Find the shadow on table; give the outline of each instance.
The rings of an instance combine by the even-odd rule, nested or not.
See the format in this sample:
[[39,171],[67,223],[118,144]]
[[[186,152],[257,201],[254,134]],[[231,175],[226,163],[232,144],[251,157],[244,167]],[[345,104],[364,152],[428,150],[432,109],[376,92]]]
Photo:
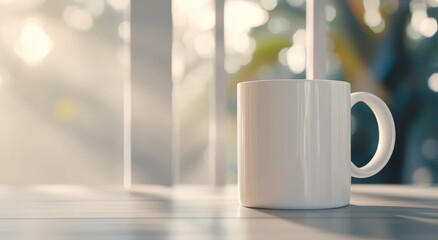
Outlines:
[[427,208],[395,207],[383,206],[359,206],[351,205],[341,209],[323,210],[304,211],[297,210],[293,211],[271,210],[264,210],[258,209],[253,211],[258,211],[298,224],[303,225],[321,230],[345,235],[358,236],[370,238],[411,238],[414,236],[419,237],[421,236],[435,238],[438,236],[438,210]]
[[438,195],[434,197],[430,196],[417,197],[409,196],[404,196],[396,195],[393,193],[378,193],[364,192],[360,192],[352,190],[355,196],[361,197],[364,198],[371,198],[374,200],[378,200],[391,201],[408,203],[423,204],[431,204],[437,206],[438,202]]
[[[367,238],[392,239],[438,239],[438,210],[437,201],[432,199],[420,199],[381,195],[373,193],[368,196],[374,198],[384,199],[388,202],[388,206],[369,206],[351,205],[341,208],[322,210],[282,210],[252,209],[242,207],[240,217],[246,218],[269,217],[273,217],[284,220],[297,225],[304,226],[309,228],[339,235],[363,237]],[[389,206],[390,201],[399,201],[403,202],[403,206]],[[423,207],[410,207],[414,203],[421,203]],[[369,195],[366,193],[360,193],[364,196]]]

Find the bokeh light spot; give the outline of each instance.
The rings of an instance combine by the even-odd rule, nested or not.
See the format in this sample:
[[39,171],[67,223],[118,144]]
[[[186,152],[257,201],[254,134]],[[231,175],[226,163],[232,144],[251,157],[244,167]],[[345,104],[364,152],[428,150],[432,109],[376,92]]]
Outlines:
[[130,42],[131,33],[130,30],[131,30],[129,21],[124,21],[119,25],[118,29],[118,33],[121,38],[126,42]]
[[337,13],[335,8],[331,5],[326,5],[325,8],[325,13],[326,21],[330,22],[334,20],[336,17]]
[[269,21],[267,25],[268,29],[271,33],[277,34],[278,33],[285,32],[288,30],[289,30],[290,25],[288,20],[286,18],[280,17],[276,17],[278,18],[273,18]]
[[380,6],[380,0],[364,0],[363,3],[365,9],[368,10],[377,10]]
[[434,18],[427,18],[423,20],[420,26],[420,32],[423,36],[428,37],[432,37],[436,33],[438,28],[437,24],[437,20]]
[[281,49],[278,55],[278,60],[282,65],[287,66],[288,66],[287,59],[287,54],[288,48],[285,48]]
[[90,29],[93,27],[94,21],[92,16],[85,10],[78,8],[80,7],[74,6],[68,6],[64,9],[63,18],[64,16],[64,21],[69,25],[74,28],[85,31]]
[[415,170],[412,175],[412,182],[415,184],[430,184],[432,181],[432,175],[429,169],[428,169],[424,167],[420,167]]
[[367,25],[372,28],[372,27],[376,27],[382,22],[382,18],[378,10],[372,10],[368,10],[366,11],[364,16],[364,20]]
[[304,5],[305,0],[287,0],[288,4],[293,7],[299,7]]
[[225,4],[225,17],[225,26],[227,26],[226,31],[233,32],[250,32],[251,28],[259,26],[264,24],[269,20],[269,15],[267,11],[261,7],[257,3],[246,1],[230,1]]
[[306,54],[304,46],[299,44],[294,44],[287,52],[287,60],[289,69],[294,73],[298,74],[303,72],[306,68],[305,55]]
[[425,157],[429,159],[436,159],[438,156],[438,144],[437,140],[433,139],[430,138],[425,140],[422,145],[422,152]]
[[438,92],[438,73],[434,73],[429,77],[428,81],[428,85],[431,90],[435,92]]
[[194,44],[195,50],[198,55],[203,58],[209,58],[213,57],[215,48],[215,43],[214,34],[211,32],[203,32],[205,33],[198,34],[195,38]]
[[24,61],[32,65],[40,63],[50,52],[52,48],[53,44],[51,39],[44,30],[38,20],[33,18],[28,18],[23,23],[19,39],[16,43],[15,48],[17,55],[21,57]]
[[260,0],[260,5],[265,9],[269,11],[274,9],[277,5],[277,0]]
[[306,30],[304,29],[299,29],[294,33],[293,38],[293,44],[298,44],[304,46],[306,46]]
[[77,116],[78,114],[78,110],[76,105],[73,101],[66,99],[60,99],[54,103],[53,110],[54,114],[56,118],[62,121],[67,122],[74,120]]
[[129,5],[129,0],[107,0],[108,5],[110,5],[113,9],[118,10],[122,10],[126,9]]

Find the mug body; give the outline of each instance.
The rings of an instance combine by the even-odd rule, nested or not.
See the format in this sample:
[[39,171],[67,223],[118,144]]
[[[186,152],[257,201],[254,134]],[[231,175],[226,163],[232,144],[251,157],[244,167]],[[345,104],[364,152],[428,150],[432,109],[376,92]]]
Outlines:
[[350,87],[348,82],[321,80],[263,80],[238,83],[238,174],[239,196],[240,201],[243,206],[259,208],[298,209],[308,209],[331,208],[348,205],[350,197],[351,174],[350,163]]

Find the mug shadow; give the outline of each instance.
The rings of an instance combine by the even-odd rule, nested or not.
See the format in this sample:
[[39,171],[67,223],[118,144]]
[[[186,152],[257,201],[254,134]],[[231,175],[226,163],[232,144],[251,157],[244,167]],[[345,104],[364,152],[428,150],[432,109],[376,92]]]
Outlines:
[[[246,208],[242,207],[240,216],[252,218],[253,216],[267,217],[284,220],[294,225],[290,226],[303,226],[312,229],[347,237],[360,237],[374,239],[438,239],[438,199],[431,199],[420,201],[422,207],[418,207],[419,199],[381,195],[372,193],[367,197],[370,197],[392,201],[398,200],[403,202],[402,206],[385,206],[384,203],[380,206],[349,205],[345,207],[332,209],[320,210],[281,210],[259,209]],[[414,207],[409,205],[414,205],[414,200],[417,205]],[[364,196],[369,193],[359,193]]]

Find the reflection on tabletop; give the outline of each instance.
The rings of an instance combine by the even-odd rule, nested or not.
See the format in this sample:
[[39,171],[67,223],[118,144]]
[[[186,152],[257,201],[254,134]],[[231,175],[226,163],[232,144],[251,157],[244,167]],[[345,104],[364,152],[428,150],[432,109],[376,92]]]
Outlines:
[[196,186],[179,186],[172,188],[153,186],[135,186],[126,191],[120,187],[100,187],[41,185],[42,186],[0,187],[0,234],[1,238],[28,239],[48,238],[79,239],[84,236],[93,236],[97,239],[125,239],[131,237],[153,236],[158,239],[215,239],[226,238],[249,239],[266,239],[274,236],[278,239],[294,237],[320,239],[359,239],[363,238],[396,239],[435,239],[438,233],[438,187],[385,185],[353,185],[351,205],[342,208],[323,210],[278,210],[252,209],[239,206],[236,185],[218,189]]

